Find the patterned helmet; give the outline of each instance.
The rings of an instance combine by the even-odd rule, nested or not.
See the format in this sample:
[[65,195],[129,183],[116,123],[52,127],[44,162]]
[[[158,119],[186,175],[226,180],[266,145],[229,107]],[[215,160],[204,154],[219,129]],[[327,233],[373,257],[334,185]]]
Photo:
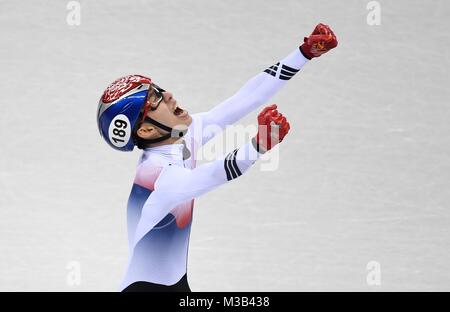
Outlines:
[[118,79],[108,86],[101,97],[98,105],[97,116],[97,123],[100,134],[107,143],[113,148],[120,151],[132,151],[135,144],[132,136],[133,130],[136,125],[140,113],[146,101],[147,96],[151,83],[151,78],[139,75],[128,75]]

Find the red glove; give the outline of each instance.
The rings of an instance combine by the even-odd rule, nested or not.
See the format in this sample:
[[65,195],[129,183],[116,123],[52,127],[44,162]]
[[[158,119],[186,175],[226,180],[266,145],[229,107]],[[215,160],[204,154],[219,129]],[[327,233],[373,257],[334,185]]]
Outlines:
[[282,141],[289,131],[290,127],[289,123],[284,116],[277,111],[277,106],[278,105],[274,104],[263,109],[258,116],[258,132],[256,136],[253,140],[253,144],[258,152],[263,153],[271,149],[280,142]]
[[321,23],[316,26],[314,30],[309,37],[304,37],[304,43],[299,47],[302,53],[306,58],[311,59],[315,57],[318,57],[332,49],[336,47],[338,43],[335,35],[329,26]]

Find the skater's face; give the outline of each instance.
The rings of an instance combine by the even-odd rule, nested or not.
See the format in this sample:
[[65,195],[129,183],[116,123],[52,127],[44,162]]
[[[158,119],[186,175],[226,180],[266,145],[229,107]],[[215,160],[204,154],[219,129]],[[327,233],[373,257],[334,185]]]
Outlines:
[[172,93],[161,89],[151,88],[148,97],[146,106],[150,108],[147,112],[147,116],[152,118],[161,123],[172,128],[176,127],[178,125],[188,125],[191,123],[192,119],[188,112],[180,107],[177,102],[174,98]]
[[[161,89],[157,87],[153,87],[149,89],[149,94],[147,98],[147,102],[144,108],[144,114],[143,119],[147,116],[157,121],[158,122],[171,128],[176,128],[181,125],[188,126],[192,123],[192,118],[186,110],[182,109],[174,98],[172,93]],[[142,120],[142,124],[137,133],[139,136],[145,139],[153,139],[166,134],[167,132],[153,125]],[[141,131],[141,129],[148,130],[146,131]]]

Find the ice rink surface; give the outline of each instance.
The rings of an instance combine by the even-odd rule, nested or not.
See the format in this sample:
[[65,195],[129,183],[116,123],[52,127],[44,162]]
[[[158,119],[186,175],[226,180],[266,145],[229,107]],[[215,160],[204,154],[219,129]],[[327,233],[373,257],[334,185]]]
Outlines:
[[[176,97],[181,106],[192,112],[205,111],[234,94],[247,80],[293,51],[319,21],[332,25],[339,40],[339,48],[309,63],[271,100],[290,120],[292,131],[280,147],[279,169],[264,172],[256,165],[249,173],[196,201],[190,245],[188,278],[193,291],[450,291],[450,199],[449,18],[449,1],[381,1],[381,25],[369,26],[366,20],[368,1],[180,1],[81,1],[81,25],[67,25],[67,1],[0,1],[0,143],[0,291],[116,291],[127,262],[126,205],[140,151],[116,153],[101,140],[96,125],[97,102],[105,87],[119,76],[132,73],[147,74]],[[368,262],[380,263],[381,286],[367,284]],[[67,282],[75,262],[81,269],[79,286]],[[241,121],[246,125],[255,123],[256,111]]]

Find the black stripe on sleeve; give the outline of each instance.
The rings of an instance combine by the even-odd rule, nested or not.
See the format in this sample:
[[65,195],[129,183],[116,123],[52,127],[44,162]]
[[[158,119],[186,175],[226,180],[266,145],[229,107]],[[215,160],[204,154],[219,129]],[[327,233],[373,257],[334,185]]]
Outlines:
[[275,77],[276,76],[276,72],[278,69],[278,67],[280,63],[278,61],[278,63],[271,66],[264,71],[265,72]]
[[276,71],[277,71],[278,67],[280,63],[278,62],[277,64],[273,65],[270,67],[268,68],[273,70]]
[[228,166],[232,175],[233,179],[237,178],[238,176],[236,171],[233,165],[234,157],[234,156],[233,152],[229,154],[228,159]]
[[289,80],[293,77],[291,76],[288,77],[288,76],[281,75],[280,74],[279,79],[284,80]]
[[[300,70],[291,67],[284,64],[281,64],[281,69],[278,78],[282,80],[289,80]],[[275,77],[277,77],[277,73],[278,67],[280,64],[280,62],[276,63],[278,64],[273,65],[265,70],[264,72],[269,74]]]
[[237,165],[236,157],[238,149],[237,149],[232,152],[229,153],[226,157],[224,161],[224,168],[227,176],[227,180],[229,181],[234,179],[238,177],[242,174],[238,166]]
[[234,156],[233,159],[232,163],[235,170],[237,174],[237,176],[241,176],[242,174],[237,164],[236,157],[238,150],[237,148],[233,153]]
[[237,176],[237,175],[233,167],[232,166],[232,162],[231,157],[233,157],[232,153],[229,153],[226,158],[225,161],[225,170],[227,174],[227,180],[229,181],[236,178]]
[[279,79],[284,80],[290,80],[299,70],[288,66],[283,64],[280,73]]
[[280,73],[283,75],[291,77],[295,75],[295,73],[293,73],[286,71],[282,69]]
[[296,69],[283,64],[282,67],[283,70],[292,72],[294,74],[298,72],[299,70],[300,69]]
[[275,72],[269,69],[266,69],[264,72],[269,74],[273,76],[277,75],[276,74]]
[[224,167],[227,177],[227,181],[229,181],[233,179],[229,168],[228,166],[228,162],[227,158],[230,156],[228,154],[224,161]]

